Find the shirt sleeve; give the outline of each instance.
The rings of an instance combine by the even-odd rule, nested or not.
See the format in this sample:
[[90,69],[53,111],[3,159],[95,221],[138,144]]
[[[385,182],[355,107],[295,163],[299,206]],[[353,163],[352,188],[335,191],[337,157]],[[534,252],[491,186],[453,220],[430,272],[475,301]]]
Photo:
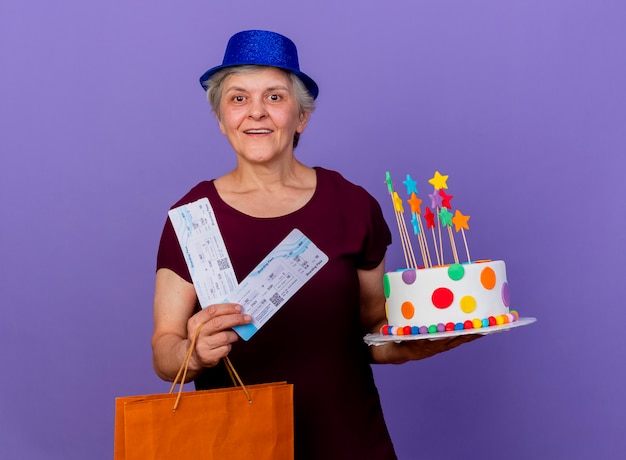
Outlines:
[[[156,269],[166,268],[171,270],[190,283],[192,283],[192,279],[174,229],[169,217],[167,217],[161,237],[157,254]],[[201,198],[206,197],[209,189],[209,182],[203,181],[195,186],[184,196],[169,209],[171,209],[197,200]]]
[[157,260],[156,269],[166,268],[171,270],[190,283],[192,283],[191,277],[185,260],[172,224],[168,216],[161,237],[157,255]]
[[363,242],[362,250],[356,261],[356,265],[358,269],[370,270],[378,266],[385,256],[387,248],[391,243],[391,233],[385,220],[379,203],[369,193],[365,192],[367,197],[367,206],[365,207],[366,215],[364,220],[367,230]]

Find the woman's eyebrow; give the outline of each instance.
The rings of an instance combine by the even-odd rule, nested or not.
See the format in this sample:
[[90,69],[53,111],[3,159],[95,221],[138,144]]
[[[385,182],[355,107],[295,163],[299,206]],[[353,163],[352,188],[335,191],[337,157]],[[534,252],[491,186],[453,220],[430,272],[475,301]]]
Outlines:
[[288,91],[288,87],[283,85],[279,85],[271,87],[270,87],[265,91],[274,91],[279,90]]
[[[226,93],[234,91],[237,92],[245,92],[249,91],[249,90],[243,87],[237,86],[234,86],[226,88]],[[269,87],[264,90],[265,91],[275,91],[279,90],[288,91],[288,87],[284,85],[277,85],[275,86]]]
[[239,92],[245,92],[247,91],[245,88],[236,86],[231,86],[233,87],[228,87],[226,88],[226,92],[230,92],[234,91]]

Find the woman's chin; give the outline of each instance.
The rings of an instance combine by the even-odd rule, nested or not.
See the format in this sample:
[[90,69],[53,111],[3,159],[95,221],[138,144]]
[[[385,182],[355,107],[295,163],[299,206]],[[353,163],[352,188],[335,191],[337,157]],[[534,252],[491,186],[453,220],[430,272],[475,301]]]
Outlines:
[[255,151],[251,152],[246,152],[240,155],[243,160],[251,164],[266,164],[276,162],[281,160],[285,158],[290,154],[286,152],[281,153],[279,152]]

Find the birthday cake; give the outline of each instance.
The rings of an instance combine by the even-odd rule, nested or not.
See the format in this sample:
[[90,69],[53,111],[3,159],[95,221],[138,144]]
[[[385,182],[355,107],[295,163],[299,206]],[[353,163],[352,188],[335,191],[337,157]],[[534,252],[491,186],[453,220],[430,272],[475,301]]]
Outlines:
[[[411,223],[413,227],[413,237],[409,236],[404,217],[403,201],[394,190],[389,173],[386,178],[388,189],[392,198],[404,254],[407,266],[399,270],[386,273],[383,280],[388,324],[381,328],[380,335],[411,335],[484,328],[503,325],[517,321],[519,317],[518,313],[510,308],[510,295],[505,263],[501,260],[471,260],[465,230],[469,230],[469,216],[463,215],[458,209],[452,215],[451,196],[446,193],[448,176],[443,176],[437,171],[429,181],[434,187],[433,193],[428,195],[431,203],[422,216],[421,209],[422,200],[417,197],[416,182],[408,175],[403,183],[407,188],[408,202],[411,208]],[[462,236],[465,259],[461,261],[452,229],[452,224]],[[421,264],[413,251],[413,239],[417,242],[421,256]],[[446,263],[443,250],[448,247],[451,260]]]

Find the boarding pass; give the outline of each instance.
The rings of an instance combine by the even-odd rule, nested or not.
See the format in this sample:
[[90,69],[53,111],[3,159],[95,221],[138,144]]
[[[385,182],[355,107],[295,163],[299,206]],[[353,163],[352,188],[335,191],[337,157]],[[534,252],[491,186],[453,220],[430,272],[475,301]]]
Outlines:
[[244,326],[235,326],[235,330],[244,340],[248,340],[310,279],[327,263],[328,257],[307,237],[298,229],[292,230],[248,275],[245,279],[238,284],[212,208],[208,199],[204,198],[195,202],[172,209],[169,215],[186,260],[202,309],[214,303],[231,302],[241,304],[243,312],[252,316],[252,322]]

